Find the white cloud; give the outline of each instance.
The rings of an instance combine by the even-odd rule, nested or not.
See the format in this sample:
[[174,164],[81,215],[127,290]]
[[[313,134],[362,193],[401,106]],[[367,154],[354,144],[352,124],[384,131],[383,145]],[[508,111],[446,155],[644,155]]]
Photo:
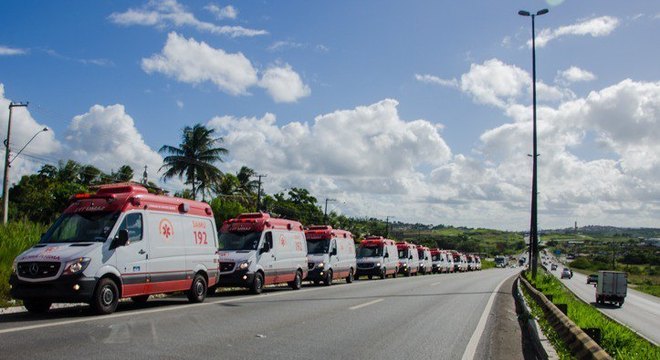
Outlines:
[[416,172],[419,167],[425,164],[442,164],[450,159],[451,151],[442,138],[436,126],[425,120],[405,121],[400,119],[397,109],[398,101],[388,99],[368,106],[362,106],[349,110],[340,110],[316,117],[312,123],[293,122],[278,127],[274,114],[267,114],[260,118],[237,118],[226,116],[213,118],[208,124],[224,137],[226,146],[230,149],[231,160],[271,174],[289,175],[293,174],[317,176],[321,174],[343,182],[361,186],[362,179],[372,178],[378,181]]
[[180,100],[178,100],[177,99],[176,104],[179,109],[183,109],[184,105],[184,102]]
[[[563,26],[553,29],[542,29],[536,36],[536,47],[544,47],[550,41],[564,36],[571,35],[581,36],[590,35],[593,37],[600,37],[609,35],[612,32],[619,26],[620,22],[616,17],[605,16],[604,16],[582,21],[575,24]],[[527,44],[531,49],[531,40],[529,40]]]
[[[145,26],[154,26],[160,28],[173,27],[177,28],[187,26],[192,27],[200,31],[216,34],[225,35],[232,37],[250,37],[269,34],[264,30],[260,30],[245,28],[241,26],[221,26],[211,23],[198,20],[195,15],[187,11],[184,6],[180,4],[175,0],[165,0],[161,1],[151,0],[141,8],[137,9],[130,9],[122,13],[113,13],[108,17],[110,21],[116,24],[126,26],[136,25]],[[227,14],[231,14],[231,10],[226,10]]]
[[[56,139],[53,130],[49,128],[49,131],[44,132],[42,131],[47,125],[39,122],[33,118],[29,107],[14,107],[12,113],[12,125],[10,137],[10,158],[11,164],[10,179],[10,183],[14,183],[18,181],[21,176],[32,173],[42,166],[45,162],[50,161],[46,158],[61,150],[62,146]],[[5,91],[4,84],[0,84],[0,133],[1,140],[5,140],[7,135],[6,130],[9,117],[9,104],[13,101],[5,97]],[[4,159],[5,154],[4,145],[0,146],[0,155]],[[17,153],[24,147],[25,147],[22,153],[16,157]],[[31,143],[30,139],[35,136]]]
[[[470,94],[475,102],[496,106],[504,109],[519,101],[522,96],[527,96],[531,94],[531,76],[525,71],[513,65],[506,64],[498,59],[490,59],[481,64],[471,64],[470,70],[462,75],[460,80],[453,79],[449,80],[439,78],[432,75],[415,75],[416,79],[421,82],[436,84],[452,88],[458,88],[465,93]],[[540,101],[556,102],[575,97],[574,93],[568,89],[551,86],[537,80],[537,96]]]
[[204,8],[216,16],[216,18],[220,20],[225,19],[236,19],[238,15],[238,10],[232,6],[228,5],[222,8],[214,4],[209,4]]
[[0,45],[0,56],[8,56],[23,55],[27,53],[27,50],[18,48],[14,48]]
[[147,165],[153,180],[157,180],[155,175],[162,164],[162,157],[145,143],[143,137],[136,128],[132,117],[126,113],[124,106],[118,104],[109,106],[94,105],[85,113],[74,117],[67,130],[66,137],[66,153],[64,158],[71,158],[85,164],[91,164],[105,171],[116,170],[123,165],[130,165],[135,172],[136,176],[140,176],[142,168]]
[[311,89],[307,85],[303,83],[299,75],[293,70],[289,64],[285,64],[284,66],[273,66],[267,69],[259,82],[259,86],[264,87],[276,103],[285,102],[287,103],[295,102],[301,98],[311,95]]
[[281,51],[289,49],[301,48],[305,46],[304,44],[296,42],[290,41],[276,41],[267,48],[267,50],[275,52],[276,51]]
[[558,71],[555,80],[555,82],[563,84],[568,84],[576,82],[586,82],[591,81],[596,79],[596,76],[592,73],[586,70],[581,69],[575,66],[571,66],[571,67],[567,69],[562,71]]
[[192,38],[188,39],[171,31],[168,35],[166,43],[160,54],[156,54],[148,58],[142,59],[142,69],[148,73],[159,72],[185,83],[198,84],[207,81],[214,83],[220,90],[232,95],[248,95],[247,88],[257,84],[257,73],[250,61],[242,53],[230,54],[220,49],[212,48],[204,42],[197,42]]
[[424,83],[437,84],[442,86],[454,88],[458,88],[459,86],[458,80],[454,79],[444,79],[431,75],[426,74],[422,75],[418,74],[415,74],[415,78],[416,80]]

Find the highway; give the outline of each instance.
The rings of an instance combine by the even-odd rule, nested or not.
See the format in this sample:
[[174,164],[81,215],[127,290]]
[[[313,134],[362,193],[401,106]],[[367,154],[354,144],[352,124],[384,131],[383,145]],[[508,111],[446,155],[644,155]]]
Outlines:
[[491,337],[490,315],[485,311],[499,285],[519,271],[515,269],[492,269],[479,272],[432,275],[382,280],[363,280],[350,284],[339,282],[330,287],[305,286],[302,290],[294,291],[284,288],[267,288],[262,295],[256,296],[240,291],[223,292],[209,297],[203,304],[189,304],[182,296],[151,300],[145,306],[123,301],[115,314],[94,317],[85,307],[59,309],[42,316],[20,313],[0,316],[0,353],[4,358],[57,359],[87,358],[100,359],[131,359],[135,358],[182,359],[216,358],[229,359],[306,359],[313,358],[336,359],[442,359],[487,358],[487,354],[477,352],[477,346],[483,347],[479,340]]
[[[639,292],[629,287],[627,293],[624,305],[620,308],[609,304],[595,304],[595,289],[593,284],[586,285],[587,276],[574,271],[574,276],[570,279],[562,279],[561,281],[582,300],[593,305],[602,312],[612,318],[627,326],[653,342],[657,345],[660,344],[660,300],[656,297]],[[556,271],[550,272],[559,279],[564,266],[559,265]]]

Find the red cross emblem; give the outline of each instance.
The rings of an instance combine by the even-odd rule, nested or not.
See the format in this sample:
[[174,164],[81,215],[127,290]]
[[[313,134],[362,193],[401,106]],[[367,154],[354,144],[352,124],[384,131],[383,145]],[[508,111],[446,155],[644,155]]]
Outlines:
[[159,231],[161,235],[165,237],[166,240],[169,240],[169,237],[173,236],[173,226],[171,222],[167,219],[162,219],[159,225]]

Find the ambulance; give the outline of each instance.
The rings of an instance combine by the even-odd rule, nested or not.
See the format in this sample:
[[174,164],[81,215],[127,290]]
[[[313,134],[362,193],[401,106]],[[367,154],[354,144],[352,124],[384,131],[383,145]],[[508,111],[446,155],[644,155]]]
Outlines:
[[419,273],[423,274],[423,275],[432,273],[432,265],[430,249],[425,246],[418,246],[417,249],[419,261]]
[[392,240],[383,238],[382,236],[367,236],[360,244],[357,250],[357,266],[356,277],[366,276],[370,279],[377,275],[380,279],[384,279],[389,275],[396,278],[398,270],[398,260],[396,243]]
[[455,269],[454,268],[454,261],[452,255],[450,251],[443,251],[443,256],[444,256],[446,260],[445,265],[445,272],[449,273],[453,273]]
[[431,258],[432,270],[431,270],[433,274],[446,272],[446,258],[444,252],[437,248],[432,248],[434,249],[430,249]]
[[294,290],[300,289],[303,279],[308,275],[307,245],[303,228],[298,221],[276,218],[271,218],[268,213],[244,213],[233,219],[225,221],[220,231],[219,242],[220,274],[218,286],[225,287],[240,287],[249,288],[253,294],[260,294],[265,285],[286,283]]
[[418,275],[419,269],[419,257],[417,249],[417,245],[411,243],[405,242],[397,242],[396,244],[398,253],[399,263],[399,272],[405,275],[405,276]]
[[41,238],[38,244],[22,253],[15,259],[10,280],[12,298],[21,300],[28,311],[36,313],[47,312],[54,302],[82,302],[90,304],[96,313],[109,314],[116,310],[120,298],[129,298],[142,304],[153,294],[185,291],[190,302],[203,302],[206,296],[208,287],[216,284],[218,276],[218,263],[216,227],[212,211],[208,204],[179,198],[149,194],[146,188],[136,184],[125,183],[101,186],[95,194],[77,194],[72,197],[70,205]]
[[305,230],[305,236],[307,244],[308,274],[306,280],[313,281],[315,285],[319,285],[322,281],[325,286],[331,285],[334,279],[345,278],[347,283],[353,282],[357,266],[356,261],[355,243],[352,234],[347,231],[332,228],[331,226],[311,226]]

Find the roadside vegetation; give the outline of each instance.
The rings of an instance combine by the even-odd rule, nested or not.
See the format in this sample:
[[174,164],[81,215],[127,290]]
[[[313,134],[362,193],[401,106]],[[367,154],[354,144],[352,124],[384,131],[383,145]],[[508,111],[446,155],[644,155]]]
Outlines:
[[11,222],[5,226],[0,226],[0,306],[6,306],[9,299],[9,285],[8,280],[12,270],[12,264],[15,257],[23,251],[37,243],[41,234],[45,231],[46,227],[37,223],[22,221]]
[[600,328],[602,338],[599,344],[604,350],[614,358],[619,359],[660,359],[660,349],[637,335],[626,327],[608,318],[592,306],[578,299],[553,276],[543,271],[539,271],[536,281],[532,280],[530,273],[525,273],[527,280],[537,289],[547,295],[552,295],[554,304],[567,304],[568,310],[567,316],[578,326],[583,329],[588,328]]

